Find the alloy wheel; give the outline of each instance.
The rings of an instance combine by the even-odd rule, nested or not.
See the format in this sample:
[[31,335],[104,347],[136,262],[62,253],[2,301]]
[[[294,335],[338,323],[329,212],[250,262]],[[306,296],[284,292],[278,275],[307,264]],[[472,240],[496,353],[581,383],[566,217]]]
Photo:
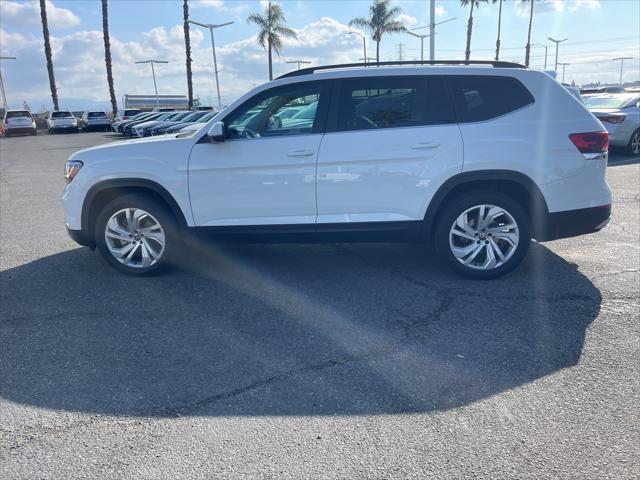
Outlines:
[[149,213],[139,208],[127,208],[118,211],[111,216],[105,227],[105,240],[107,248],[113,257],[125,266],[135,268],[145,268],[153,266],[161,259],[165,249],[166,239],[164,231],[158,220]]
[[507,263],[515,253],[519,242],[519,228],[513,216],[503,208],[493,205],[482,204],[469,208],[459,215],[451,226],[449,236],[449,244],[451,251],[457,260],[466,267],[478,270],[491,270],[499,267]]
[[631,150],[634,155],[639,155],[640,153],[640,131],[636,131],[632,136],[631,141]]

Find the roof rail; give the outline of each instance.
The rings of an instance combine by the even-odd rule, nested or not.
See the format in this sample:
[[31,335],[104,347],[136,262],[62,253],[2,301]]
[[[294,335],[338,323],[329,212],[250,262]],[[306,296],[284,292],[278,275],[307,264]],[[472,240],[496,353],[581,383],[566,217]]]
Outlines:
[[359,63],[340,64],[311,67],[292,71],[279,76],[278,79],[310,74],[317,71],[344,68],[367,67],[394,66],[412,65],[413,66],[438,65],[489,65],[495,68],[526,68],[524,65],[512,62],[481,60],[442,60],[430,61],[426,60],[424,61],[387,61],[381,62]]

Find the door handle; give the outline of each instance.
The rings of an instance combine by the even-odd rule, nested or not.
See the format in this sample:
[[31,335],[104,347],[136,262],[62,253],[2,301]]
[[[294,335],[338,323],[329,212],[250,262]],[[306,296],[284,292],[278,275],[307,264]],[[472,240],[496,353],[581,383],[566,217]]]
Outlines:
[[437,142],[422,142],[413,145],[412,144],[410,148],[416,150],[427,149],[431,149],[438,148],[441,144]]
[[292,157],[308,157],[314,155],[315,151],[313,150],[295,150],[287,153],[287,156]]

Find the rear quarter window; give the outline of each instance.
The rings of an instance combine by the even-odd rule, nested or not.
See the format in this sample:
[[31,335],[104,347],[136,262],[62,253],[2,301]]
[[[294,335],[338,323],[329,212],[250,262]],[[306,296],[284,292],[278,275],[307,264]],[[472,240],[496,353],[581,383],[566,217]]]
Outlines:
[[507,114],[534,103],[534,98],[521,82],[512,77],[484,76],[461,76],[450,78],[450,84],[460,123],[476,122],[488,120]]

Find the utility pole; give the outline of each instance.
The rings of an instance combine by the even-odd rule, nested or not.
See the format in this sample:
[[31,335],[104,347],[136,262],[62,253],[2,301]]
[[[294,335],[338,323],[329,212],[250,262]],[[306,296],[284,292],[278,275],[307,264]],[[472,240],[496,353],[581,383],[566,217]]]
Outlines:
[[565,81],[565,68],[567,65],[571,65],[571,63],[564,63],[560,62],[562,63],[558,63],[558,65],[562,66],[562,83],[566,82]]
[[[363,56],[365,59],[367,58],[366,47],[366,37],[362,34],[359,32],[351,31],[347,33],[350,35],[356,35],[361,37],[363,41]],[[366,64],[366,60],[365,61]]]
[[558,61],[558,52],[559,44],[569,39],[565,38],[561,40],[558,40],[551,37],[547,38],[556,45],[555,60],[555,67],[554,69],[557,73]]
[[311,61],[299,60],[290,60],[292,61],[287,61],[284,63],[291,64],[297,64],[298,70],[300,70],[301,66],[301,64],[309,64],[313,63]]
[[216,55],[215,48],[215,43],[213,30],[222,27],[230,25],[234,23],[233,21],[228,22],[221,24],[206,24],[191,20],[188,20],[189,23],[205,28],[209,29],[212,47],[212,53],[214,69],[216,85],[218,104],[219,110],[223,109],[222,108],[220,92],[219,83]]
[[430,61],[435,61],[435,0],[430,0],[430,21],[429,26],[430,48]]
[[404,45],[403,43],[399,43],[397,44],[398,50],[398,61],[401,62],[403,61],[403,49]]
[[[8,106],[6,96],[4,85],[1,72],[1,68],[0,70],[0,89],[2,97],[3,103],[3,104],[5,111],[8,110]],[[16,58],[17,57],[1,56],[0,55],[0,60],[15,60]]]
[[430,33],[429,35],[421,35],[414,33],[411,31],[406,31],[406,33],[415,37],[420,38],[421,42],[421,61],[424,61],[424,39],[430,37]]
[[168,64],[169,62],[168,61],[149,59],[151,60],[139,61],[133,62],[136,64],[151,64],[152,73],[154,85],[156,100],[156,102],[158,110],[160,110],[160,106],[159,102],[157,86],[155,74],[154,64]]
[[544,68],[546,71],[547,67],[547,59],[548,47],[546,44],[535,43],[531,44],[532,48],[534,46],[540,46],[545,48],[545,53]]
[[621,61],[620,68],[620,78],[619,83],[621,87],[623,83],[623,81],[622,83],[623,77],[623,72],[624,60],[631,60],[634,58],[630,56],[627,57],[620,57],[612,59],[613,61],[617,61],[619,60]]

